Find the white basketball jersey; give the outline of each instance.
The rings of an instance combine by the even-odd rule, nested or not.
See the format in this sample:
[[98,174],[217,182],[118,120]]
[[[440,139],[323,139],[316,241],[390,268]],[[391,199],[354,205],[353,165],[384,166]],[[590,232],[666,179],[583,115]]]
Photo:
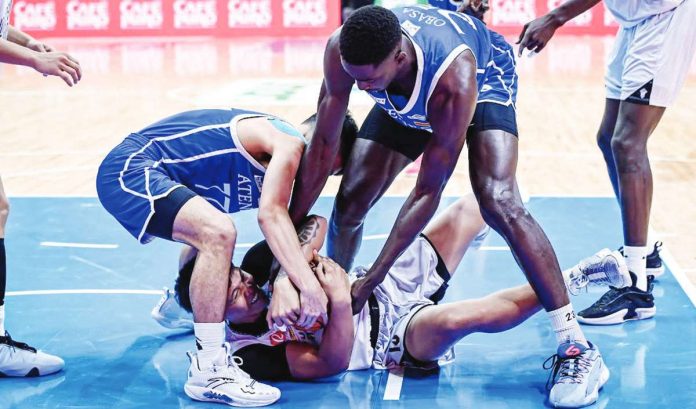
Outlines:
[[10,16],[12,7],[12,0],[0,0],[0,38],[6,40],[8,35],[9,27]]
[[605,5],[622,27],[631,27],[650,17],[673,9],[680,5],[685,0],[604,0]]

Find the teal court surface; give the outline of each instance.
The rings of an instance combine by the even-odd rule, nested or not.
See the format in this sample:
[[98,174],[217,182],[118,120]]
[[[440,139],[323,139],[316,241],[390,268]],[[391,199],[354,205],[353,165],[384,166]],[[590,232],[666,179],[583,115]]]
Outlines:
[[[96,198],[21,198],[14,198],[7,233],[8,268],[7,327],[14,338],[65,358],[65,371],[45,378],[0,379],[0,408],[121,408],[150,407],[214,408],[223,406],[193,402],[182,392],[188,366],[185,351],[193,347],[192,335],[159,327],[149,316],[162,286],[171,286],[176,274],[178,245],[160,240],[142,247],[101,208]],[[546,314],[539,313],[517,328],[503,334],[478,334],[465,338],[456,346],[457,361],[435,373],[365,371],[353,372],[312,383],[278,383],[284,395],[274,408],[539,408],[547,406],[545,385],[548,374],[541,365],[556,349]],[[609,327],[584,327],[588,338],[599,346],[612,373],[594,408],[696,408],[696,309],[692,292],[679,272],[668,268],[654,289],[658,313],[654,319]],[[614,199],[533,197],[527,205],[551,238],[563,269],[602,248],[621,245],[620,213]],[[479,296],[526,281],[500,236],[491,233],[478,249],[469,250],[452,281],[444,302]],[[365,238],[356,263],[367,264],[377,255],[404,198],[386,197],[375,206],[366,223]],[[261,238],[254,213],[241,213],[234,217],[238,232],[237,262],[246,249]],[[588,306],[606,289],[593,287],[589,293],[572,298],[577,311]],[[320,198],[314,212],[329,216],[332,198]],[[442,206],[455,200],[446,198]]]

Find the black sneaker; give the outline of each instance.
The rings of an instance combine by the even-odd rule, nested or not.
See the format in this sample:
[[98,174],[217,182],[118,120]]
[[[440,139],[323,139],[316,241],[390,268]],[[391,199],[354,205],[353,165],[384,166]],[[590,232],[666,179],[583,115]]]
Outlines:
[[610,290],[604,294],[601,298],[588,308],[579,312],[577,318],[578,322],[585,324],[596,325],[608,325],[619,324],[631,320],[639,320],[654,317],[656,310],[652,293],[653,281],[651,277],[648,278],[648,291],[643,291],[635,286],[636,276],[631,271],[632,285],[628,287],[618,288],[610,286]]
[[[661,258],[659,254],[662,248],[663,244],[660,240],[654,243],[654,248],[652,252],[646,256],[646,271],[647,275],[651,275],[656,278],[660,276],[664,273],[664,265]],[[623,255],[623,245],[618,251]]]

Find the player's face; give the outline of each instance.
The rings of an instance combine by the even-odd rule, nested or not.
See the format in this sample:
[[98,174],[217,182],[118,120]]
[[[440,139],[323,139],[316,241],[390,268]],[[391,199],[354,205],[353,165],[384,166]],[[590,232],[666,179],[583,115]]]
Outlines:
[[225,319],[233,323],[246,323],[255,322],[266,308],[268,304],[268,300],[265,295],[256,284],[252,276],[236,267],[233,267],[230,272],[230,279]]
[[388,56],[382,63],[375,65],[353,65],[341,60],[344,70],[355,80],[357,85],[360,90],[372,90],[381,91],[387,88],[394,79],[399,69],[401,60],[402,49],[398,48]]

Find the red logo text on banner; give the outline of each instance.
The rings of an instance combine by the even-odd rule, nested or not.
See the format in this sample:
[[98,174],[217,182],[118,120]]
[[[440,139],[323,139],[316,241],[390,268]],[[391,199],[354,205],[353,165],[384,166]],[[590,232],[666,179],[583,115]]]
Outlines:
[[56,7],[54,1],[26,1],[22,0],[15,3],[14,8],[14,16],[13,25],[20,30],[55,30],[57,18],[56,15]]
[[272,21],[272,13],[271,0],[228,0],[228,26],[231,28],[243,27],[252,28],[270,28]]
[[512,25],[521,27],[528,22],[534,19],[537,15],[535,4],[535,0],[493,0],[491,3],[491,7],[492,25],[497,26],[508,26]]
[[175,0],[173,5],[174,13],[174,28],[214,28],[217,22],[216,0]]
[[93,30],[103,30],[108,28],[109,22],[109,4],[108,0],[71,0],[66,3],[67,30],[80,30],[84,29]]
[[283,0],[283,27],[324,27],[327,23],[327,0]]
[[163,13],[162,0],[121,0],[119,7],[120,15],[120,29],[158,29],[162,28],[163,22]]

